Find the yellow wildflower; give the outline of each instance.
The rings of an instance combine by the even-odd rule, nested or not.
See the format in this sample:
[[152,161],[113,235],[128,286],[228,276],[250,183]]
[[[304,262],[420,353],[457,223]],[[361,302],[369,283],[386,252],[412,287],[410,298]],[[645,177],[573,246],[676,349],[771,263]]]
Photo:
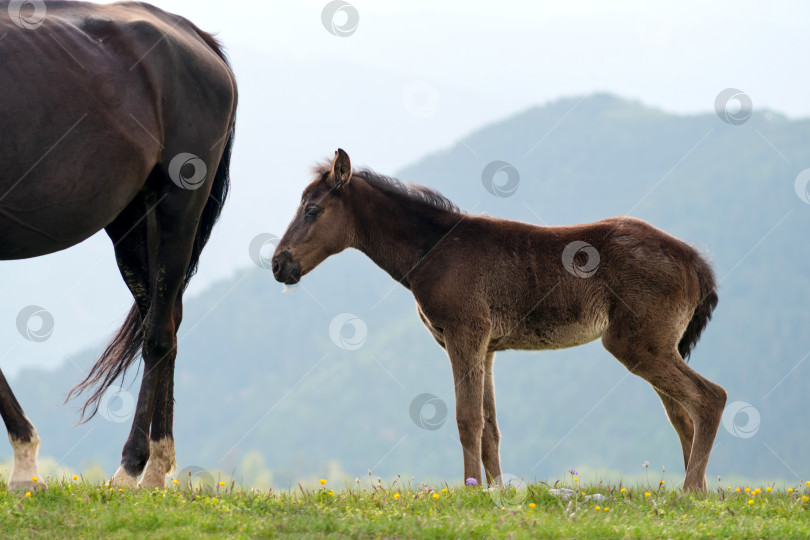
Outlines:
[[320,479],[320,483],[321,485],[325,485],[327,482],[327,480],[325,479]]
[[32,495],[30,491],[25,493],[25,497],[31,497],[31,495]]
[[394,499],[398,499],[400,498],[400,494],[399,493],[395,493],[394,495]]
[[627,492],[626,491],[626,488],[621,488],[620,492],[623,493]]
[[533,503],[529,503],[529,508],[535,508],[536,506],[536,504],[532,502]]
[[74,474],[72,478],[74,479],[72,480],[78,480],[78,475],[76,475]]
[[440,497],[441,496],[437,493],[434,493],[433,496],[434,499],[439,499]]
[[766,487],[766,492],[771,492],[772,490],[773,489],[769,486]]
[[333,490],[329,490],[328,493],[329,496],[333,496],[334,494]]
[[755,502],[753,501],[755,500],[751,499],[749,501],[748,499],[748,504],[751,505]]
[[645,492],[645,497],[650,497],[651,495],[651,493],[649,492]]
[[598,511],[602,508],[598,505],[596,505],[595,508],[596,511]]
[[219,484],[221,486],[225,486],[225,481],[220,481]]

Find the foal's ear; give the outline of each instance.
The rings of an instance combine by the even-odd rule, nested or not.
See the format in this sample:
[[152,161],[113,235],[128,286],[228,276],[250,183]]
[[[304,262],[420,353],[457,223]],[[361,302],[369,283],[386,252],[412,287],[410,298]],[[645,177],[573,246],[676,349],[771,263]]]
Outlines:
[[352,176],[352,168],[350,159],[347,153],[342,149],[338,149],[335,153],[335,157],[332,163],[332,169],[328,181],[332,184],[335,189],[340,189],[348,183]]

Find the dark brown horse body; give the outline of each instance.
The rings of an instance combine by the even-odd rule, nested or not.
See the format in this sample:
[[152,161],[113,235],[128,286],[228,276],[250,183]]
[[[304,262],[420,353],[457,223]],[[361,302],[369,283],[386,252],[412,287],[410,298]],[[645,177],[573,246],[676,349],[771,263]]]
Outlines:
[[[228,168],[237,96],[235,79],[215,40],[187,20],[142,3],[99,5],[71,2],[0,3],[0,79],[4,80],[0,107],[0,260],[27,258],[65,249],[104,229],[113,242],[117,263],[136,302],[122,329],[77,392],[99,383],[88,404],[92,415],[104,391],[143,350],[145,368],[133,425],[115,481],[133,485],[146,466],[142,486],[161,486],[174,463],[172,431],[172,381],[177,331],[182,315],[182,293],[197,266],[198,259],[220,211],[228,186]],[[5,379],[0,376],[0,409],[16,456],[9,486],[24,489],[32,487],[39,437],[14,397]]]
[[457,424],[464,453],[465,478],[481,479],[482,460],[489,483],[501,476],[492,366],[495,351],[509,349],[557,349],[583,344],[601,337],[605,347],[631,371],[647,380],[656,390],[681,441],[686,471],[685,489],[705,490],[705,469],[726,399],[725,390],[696,373],[684,361],[697,341],[717,301],[713,271],[692,247],[640,220],[624,217],[577,226],[541,227],[525,223],[464,214],[437,193],[421,187],[408,187],[365,170],[353,173],[348,155],[339,150],[332,165],[317,170],[317,178],[304,192],[300,208],[276,250],[273,269],[277,280],[293,284],[327,257],[348,247],[359,249],[413,293],[421,319],[450,357],[455,384]]

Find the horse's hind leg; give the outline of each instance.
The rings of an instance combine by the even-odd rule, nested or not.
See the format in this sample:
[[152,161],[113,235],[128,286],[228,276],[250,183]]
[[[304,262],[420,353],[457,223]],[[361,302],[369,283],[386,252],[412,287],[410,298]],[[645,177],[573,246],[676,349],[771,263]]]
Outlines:
[[676,350],[677,338],[656,340],[654,336],[623,335],[621,331],[612,329],[631,326],[614,322],[603,337],[604,346],[633,373],[645,379],[658,391],[680,404],[689,414],[694,426],[694,437],[686,471],[684,490],[706,490],[705,471],[716,433],[720,423],[727,393],[718,385],[706,379],[689,367]]
[[13,464],[9,484],[9,490],[28,490],[46,488],[45,483],[38,477],[36,461],[40,442],[36,429],[27,417],[19,404],[1,370],[0,372],[0,413],[6,426],[10,443],[14,453]]
[[484,425],[481,443],[481,450],[487,483],[491,484],[501,476],[501,470],[499,452],[500,433],[497,425],[495,401],[493,368],[494,358],[494,353],[487,353],[484,360],[485,377],[483,402],[484,418]]
[[694,424],[686,409],[676,401],[660,391],[656,390],[664,406],[666,413],[678,436],[682,446],[684,462],[684,471],[687,471],[693,442],[694,432]]

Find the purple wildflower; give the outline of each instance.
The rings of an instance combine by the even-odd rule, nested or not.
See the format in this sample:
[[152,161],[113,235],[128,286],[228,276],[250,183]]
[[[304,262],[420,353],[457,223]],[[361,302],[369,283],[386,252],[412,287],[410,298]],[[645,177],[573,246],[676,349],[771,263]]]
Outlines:
[[577,475],[578,474],[576,470],[574,469],[572,469],[568,472],[573,475]]
[[465,482],[467,486],[473,486],[477,485],[477,481],[475,478],[469,477],[471,478],[467,478]]

